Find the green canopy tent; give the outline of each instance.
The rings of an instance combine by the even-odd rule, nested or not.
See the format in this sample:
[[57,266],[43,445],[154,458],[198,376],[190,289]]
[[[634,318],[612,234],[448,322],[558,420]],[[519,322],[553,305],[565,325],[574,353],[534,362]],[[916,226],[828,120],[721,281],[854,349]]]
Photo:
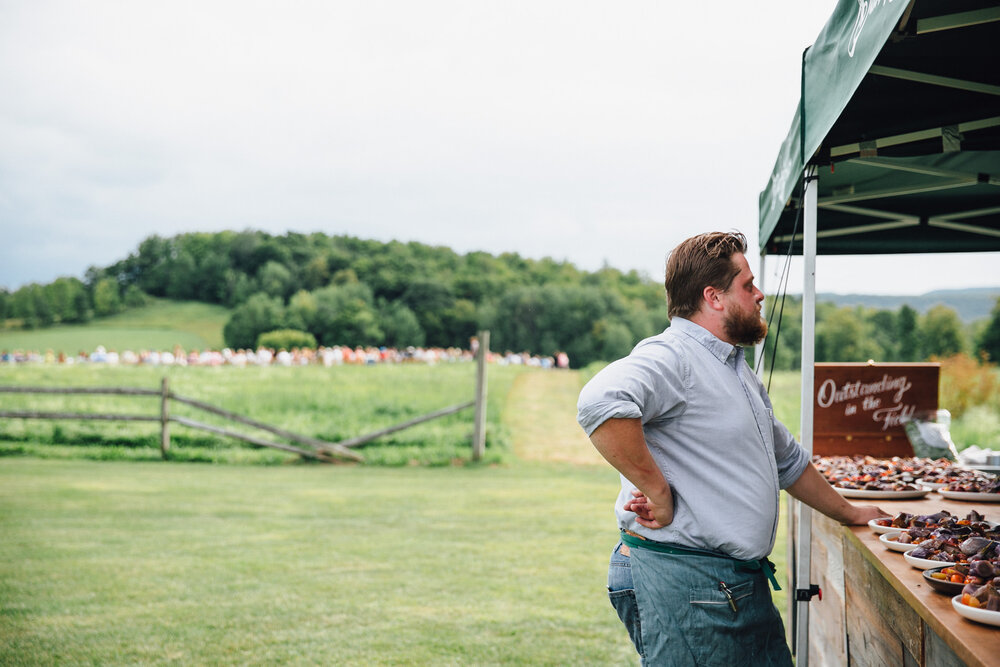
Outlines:
[[[869,254],[994,251],[1000,246],[1000,2],[979,0],[840,0],[831,18],[802,59],[800,103],[769,180],[759,199],[759,239],[761,255],[796,254],[804,257],[801,444],[812,452],[815,300],[815,258],[817,254]],[[794,646],[799,666],[808,664],[808,614],[811,523],[807,508],[798,503],[795,566]]]

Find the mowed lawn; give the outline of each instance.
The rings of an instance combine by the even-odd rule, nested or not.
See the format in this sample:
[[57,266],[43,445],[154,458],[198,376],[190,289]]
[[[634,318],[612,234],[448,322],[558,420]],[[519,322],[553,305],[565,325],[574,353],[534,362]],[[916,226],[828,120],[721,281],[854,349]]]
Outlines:
[[610,507],[618,482],[608,467],[547,464],[441,468],[387,468],[320,466],[217,466],[183,463],[46,461],[30,458],[0,459],[0,655],[2,664],[630,664],[636,658],[605,596],[606,558],[614,540]]

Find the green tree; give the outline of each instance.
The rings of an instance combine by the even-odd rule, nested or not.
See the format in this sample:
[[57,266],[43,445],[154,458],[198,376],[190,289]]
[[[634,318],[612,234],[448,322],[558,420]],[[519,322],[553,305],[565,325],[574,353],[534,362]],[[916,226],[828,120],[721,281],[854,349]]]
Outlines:
[[389,346],[399,348],[404,348],[408,346],[420,347],[425,345],[425,335],[415,314],[399,301],[383,302],[378,313],[378,323],[384,334],[384,343]]
[[21,320],[24,328],[31,329],[51,325],[56,319],[43,285],[32,283],[15,291],[11,299],[11,309],[13,317]]
[[258,263],[260,254],[259,249],[267,235],[261,232],[248,230],[231,235],[228,249],[230,264],[235,271],[248,276],[252,276],[256,274],[260,266]]
[[224,327],[223,334],[226,345],[231,348],[238,349],[244,349],[253,348],[259,335],[266,332],[284,328],[284,307],[280,299],[261,293],[253,294],[244,304],[236,308]]
[[127,308],[138,308],[144,306],[148,303],[148,296],[141,290],[137,284],[131,284],[126,287],[123,299],[124,305]]
[[318,310],[318,302],[316,296],[312,293],[301,289],[291,297],[285,311],[285,320],[288,328],[308,331],[314,327]]
[[872,358],[879,362],[894,361],[899,361],[899,350],[897,334],[898,327],[896,314],[887,310],[872,310],[865,311],[865,318],[870,326],[868,328],[871,333],[871,341],[878,350]]
[[450,287],[437,280],[417,279],[410,282],[399,301],[415,314],[426,337],[427,343],[431,345],[448,345],[453,338],[453,331],[449,331],[448,311],[455,306],[455,297]]
[[825,316],[822,321],[818,321],[816,327],[816,361],[863,362],[876,357],[880,351],[877,345],[873,342],[871,326],[865,319],[860,309],[845,308],[837,309]]
[[802,297],[785,295],[782,303],[782,296],[769,296],[765,300],[764,315],[769,327],[763,356],[766,369],[789,370],[797,370],[801,365],[802,313]]
[[79,279],[67,277],[61,277],[45,287],[46,296],[55,321],[65,323],[77,323],[86,322],[89,318],[90,305],[86,287]]
[[293,276],[286,266],[276,261],[271,260],[266,263],[260,271],[258,277],[258,281],[261,291],[273,297],[279,298],[283,300],[289,295],[294,287]]
[[998,299],[991,312],[991,315],[985,327],[978,338],[977,343],[977,350],[980,354],[985,355],[988,360],[993,363],[1000,363],[1000,299]]
[[197,263],[195,258],[181,242],[168,263],[168,281],[166,289],[166,296],[175,299],[190,300],[198,298],[201,293],[201,281],[197,269]]
[[140,288],[148,294],[161,297],[166,296],[170,278],[171,268],[171,259],[174,249],[174,243],[157,235],[154,235],[145,239],[139,244],[137,261],[138,283]]
[[902,305],[896,318],[897,354],[899,360],[905,362],[912,362],[921,360],[921,349],[918,313],[908,305]]
[[243,303],[253,294],[259,291],[255,282],[246,273],[230,267],[225,274],[225,296],[223,304],[231,308]]
[[602,318],[593,323],[590,334],[593,338],[594,347],[599,358],[606,360],[615,360],[628,355],[636,342],[629,328],[622,321],[609,321]]
[[[577,286],[547,285],[521,287],[509,291],[489,306],[481,310],[481,325],[491,330],[493,337],[492,347],[499,350],[524,351],[551,354],[558,350],[566,351],[575,367],[599,360],[612,360],[626,354],[639,339],[655,332],[658,328],[650,323],[656,320],[641,308],[639,317],[621,296],[613,290],[592,286]],[[635,332],[632,328],[633,320],[642,320],[644,331]]]
[[920,323],[920,333],[922,354],[924,358],[934,357],[947,357],[964,351],[965,347],[964,335],[961,322],[956,312],[952,309],[942,305],[935,305],[925,314]]
[[201,301],[212,303],[225,303],[229,295],[228,284],[228,273],[231,269],[228,258],[223,252],[218,252],[213,249],[206,252],[199,258],[196,270],[199,278],[199,283],[195,298]]
[[319,288],[328,284],[330,280],[330,271],[328,261],[326,255],[317,255],[307,262],[303,270],[302,280],[304,288],[311,290]]
[[363,284],[358,283],[340,286],[329,286],[314,292],[317,308],[312,331],[321,345],[348,345],[352,346],[378,344],[383,338],[384,334],[379,326],[378,317],[374,307],[374,300],[371,289]]
[[95,314],[102,317],[112,315],[122,311],[123,307],[122,301],[117,280],[110,278],[101,278],[94,286],[93,294],[94,310]]
[[259,335],[256,343],[256,347],[261,348],[268,348],[278,350],[291,350],[295,348],[301,348],[314,349],[318,346],[315,337],[311,334],[304,331],[292,329],[281,329],[263,333]]

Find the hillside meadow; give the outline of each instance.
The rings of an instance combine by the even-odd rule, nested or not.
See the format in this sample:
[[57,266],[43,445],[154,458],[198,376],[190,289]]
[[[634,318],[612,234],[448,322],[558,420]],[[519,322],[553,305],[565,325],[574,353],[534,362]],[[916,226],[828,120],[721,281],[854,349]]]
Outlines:
[[86,324],[68,324],[35,329],[0,328],[0,350],[33,350],[43,353],[50,350],[57,355],[60,351],[71,357],[81,351],[92,353],[98,346],[118,350],[172,350],[178,345],[186,350],[221,349],[223,345],[222,329],[232,312],[223,306],[192,301],[180,301],[148,297],[146,306],[132,308],[119,314],[104,317]]

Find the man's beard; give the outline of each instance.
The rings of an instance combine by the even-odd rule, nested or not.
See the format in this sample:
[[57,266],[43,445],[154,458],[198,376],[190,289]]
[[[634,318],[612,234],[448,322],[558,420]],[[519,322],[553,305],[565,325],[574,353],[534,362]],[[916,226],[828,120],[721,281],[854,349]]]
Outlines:
[[724,330],[728,339],[738,345],[745,346],[752,346],[763,340],[766,336],[768,329],[767,325],[756,311],[746,312],[739,310],[726,314],[723,324]]

